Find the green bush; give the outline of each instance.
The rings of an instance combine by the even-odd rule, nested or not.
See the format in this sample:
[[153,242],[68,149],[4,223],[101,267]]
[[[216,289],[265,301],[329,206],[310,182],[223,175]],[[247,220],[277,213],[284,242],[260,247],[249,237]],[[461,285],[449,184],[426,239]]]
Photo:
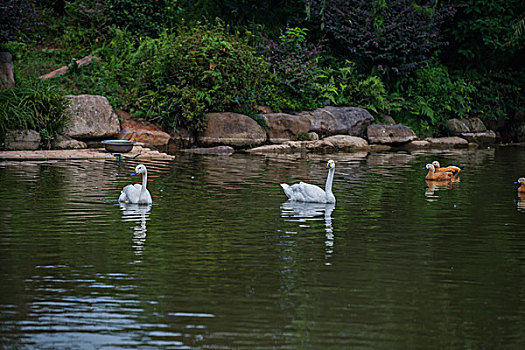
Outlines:
[[274,98],[267,103],[273,108],[277,110],[285,109],[294,110],[314,108],[319,105],[319,90],[315,80],[319,72],[318,59],[322,51],[322,46],[309,43],[307,39],[307,29],[303,28],[291,28],[287,27],[281,34],[277,41],[265,39],[262,51],[266,59],[271,66],[275,81],[274,87],[275,91]]
[[137,39],[118,29],[112,42],[103,53],[105,62],[101,67],[107,78],[116,80],[121,87],[118,106],[127,110],[137,117],[151,120],[169,127],[185,126],[195,130],[201,130],[205,127],[203,113],[214,111],[237,111],[251,114],[255,109],[256,102],[267,99],[270,75],[269,66],[247,43],[248,37],[232,31],[219,21],[215,25],[197,24],[191,28],[183,27],[177,33],[163,32],[157,39],[146,37]]
[[182,10],[179,6],[179,0],[158,0],[154,1],[148,0],[107,0],[105,13],[108,18],[110,23],[116,25],[121,28],[140,36],[151,36],[156,37],[165,28],[172,28],[181,22],[180,18]]
[[485,120],[503,118],[513,114],[517,110],[525,110],[525,95],[523,91],[525,87],[525,71],[513,70],[514,71],[497,70],[482,74],[476,71],[471,71],[464,73],[473,83],[476,89],[472,99],[473,103],[473,113],[481,118]]
[[69,55],[69,60],[73,57],[80,58],[78,55],[84,56],[90,54],[92,49],[100,43],[104,41],[109,31],[109,19],[106,13],[106,5],[102,2],[95,0],[75,0],[66,2],[65,7],[66,15],[60,22],[53,17],[46,19],[50,24],[50,29],[56,32],[59,36],[58,41],[65,54]]
[[523,36],[516,36],[520,21],[523,21],[525,8],[523,0],[453,0],[458,11],[452,23],[448,24],[445,31],[451,44],[446,48],[443,57],[447,63],[462,67],[476,67],[482,70],[489,68],[501,67],[513,64],[517,66],[522,65],[525,41]]
[[436,64],[427,64],[425,67],[417,71],[414,77],[409,77],[405,83],[406,89],[400,89],[399,94],[402,98],[402,108],[396,115],[396,119],[401,122],[408,124],[421,136],[435,136],[441,132],[446,121],[450,118],[465,118],[472,115],[472,99],[477,90],[471,83],[462,78],[452,79],[446,67]]
[[357,71],[355,63],[345,60],[345,64],[337,68],[333,68],[329,67],[322,69],[322,73],[316,79],[321,93],[321,97],[330,101],[330,104],[337,106],[356,106],[368,109],[375,114],[388,114],[397,108],[396,104],[392,102],[381,79],[377,76],[361,76]]
[[0,90],[0,138],[5,137],[7,131],[18,129],[35,129],[42,135],[42,147],[49,148],[51,140],[56,137],[65,125],[68,119],[68,101],[62,89],[54,85],[41,81],[23,81],[16,87],[8,89]]

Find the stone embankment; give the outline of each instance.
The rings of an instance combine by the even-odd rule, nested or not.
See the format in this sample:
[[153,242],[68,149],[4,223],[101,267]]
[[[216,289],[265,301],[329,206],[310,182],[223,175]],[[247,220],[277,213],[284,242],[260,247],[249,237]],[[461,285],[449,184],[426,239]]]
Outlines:
[[135,159],[139,160],[146,159],[165,159],[170,160],[174,158],[174,156],[159,152],[159,151],[151,149],[142,145],[135,145],[131,151],[125,154],[115,153],[110,153],[101,148],[93,148],[69,150],[57,150],[9,151],[0,151],[0,160],[5,161],[36,161],[59,160],[71,160],[94,159],[114,159],[118,160],[129,159]]
[[[392,118],[388,117],[377,123],[372,115],[365,109],[353,107],[324,107],[316,110],[291,114],[283,113],[274,113],[266,108],[261,108],[261,114],[254,119],[242,114],[226,112],[206,114],[207,129],[198,135],[185,130],[173,130],[169,133],[148,122],[134,120],[125,112],[116,114],[106,98],[102,96],[80,95],[70,97],[70,123],[52,145],[55,150],[74,149],[73,153],[89,158],[89,151],[85,154],[79,151],[98,144],[105,139],[133,140],[147,147],[170,152],[181,150],[207,154],[230,154],[236,149],[241,149],[251,153],[287,153],[302,152],[367,151],[397,149],[412,150],[419,149],[475,147],[479,145],[489,145],[495,143],[498,135],[493,130],[488,130],[479,118],[449,120],[447,124],[449,137],[419,139],[409,127],[395,123]],[[37,131],[12,131],[6,138],[7,149],[30,150],[37,150],[41,141]],[[255,119],[262,121],[260,125]]]

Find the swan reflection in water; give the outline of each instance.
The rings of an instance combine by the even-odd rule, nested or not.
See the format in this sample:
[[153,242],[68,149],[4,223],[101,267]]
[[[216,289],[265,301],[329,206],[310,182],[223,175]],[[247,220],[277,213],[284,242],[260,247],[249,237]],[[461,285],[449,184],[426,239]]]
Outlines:
[[123,221],[128,222],[132,222],[136,224],[133,228],[133,247],[136,254],[141,255],[143,250],[144,244],[146,240],[147,228],[146,223],[149,219],[150,212],[152,204],[144,205],[125,203],[119,203],[122,213],[122,217]]
[[[324,217],[325,226],[325,230],[324,228],[326,238],[325,242],[326,256],[327,260],[332,255],[334,246],[334,238],[331,214],[335,208],[335,203],[312,203],[308,202],[286,201],[281,206],[281,217],[288,218],[288,221],[300,222],[300,226],[307,226],[308,222],[322,220]],[[328,262],[327,265],[331,265]]]

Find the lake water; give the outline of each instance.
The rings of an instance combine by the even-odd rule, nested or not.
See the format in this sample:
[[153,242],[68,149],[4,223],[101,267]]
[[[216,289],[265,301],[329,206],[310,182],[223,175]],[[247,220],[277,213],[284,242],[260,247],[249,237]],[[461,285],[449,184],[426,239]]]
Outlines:
[[[0,163],[0,349],[229,349],[233,348],[324,349],[441,349],[446,348],[525,349],[525,199],[517,198],[515,180],[525,174],[525,148],[494,148],[430,153],[341,153],[328,155],[264,156],[238,154],[228,157],[177,154],[175,161],[146,161],[153,206],[118,205],[117,199],[123,185],[141,180],[131,176],[137,161],[89,161]],[[336,205],[288,203],[278,183],[303,181],[324,186],[327,159],[336,160],[334,187]],[[424,165],[433,160],[464,165],[460,183],[445,185],[426,183]]]

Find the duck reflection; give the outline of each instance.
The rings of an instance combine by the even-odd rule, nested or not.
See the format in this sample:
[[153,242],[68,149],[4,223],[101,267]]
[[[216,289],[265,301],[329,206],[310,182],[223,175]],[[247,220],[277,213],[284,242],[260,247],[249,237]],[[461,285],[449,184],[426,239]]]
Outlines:
[[425,191],[425,195],[430,201],[437,199],[438,197],[436,194],[437,191],[446,189],[450,189],[454,188],[460,181],[459,177],[455,179],[451,179],[450,181],[439,181],[425,180],[427,187]]
[[305,225],[310,221],[316,221],[323,217],[325,224],[325,231],[326,241],[325,239],[326,258],[328,258],[332,255],[334,247],[334,238],[331,214],[335,208],[335,203],[314,203],[291,201],[286,201],[281,206],[281,217],[286,218],[290,218],[289,221],[296,221]]
[[518,210],[521,211],[525,211],[525,193],[518,193],[517,206]]
[[152,204],[144,205],[125,203],[119,203],[122,213],[122,220],[128,222],[132,222],[136,224],[133,228],[133,246],[135,253],[139,255],[142,254],[147,232],[146,221],[148,221],[150,212]]

